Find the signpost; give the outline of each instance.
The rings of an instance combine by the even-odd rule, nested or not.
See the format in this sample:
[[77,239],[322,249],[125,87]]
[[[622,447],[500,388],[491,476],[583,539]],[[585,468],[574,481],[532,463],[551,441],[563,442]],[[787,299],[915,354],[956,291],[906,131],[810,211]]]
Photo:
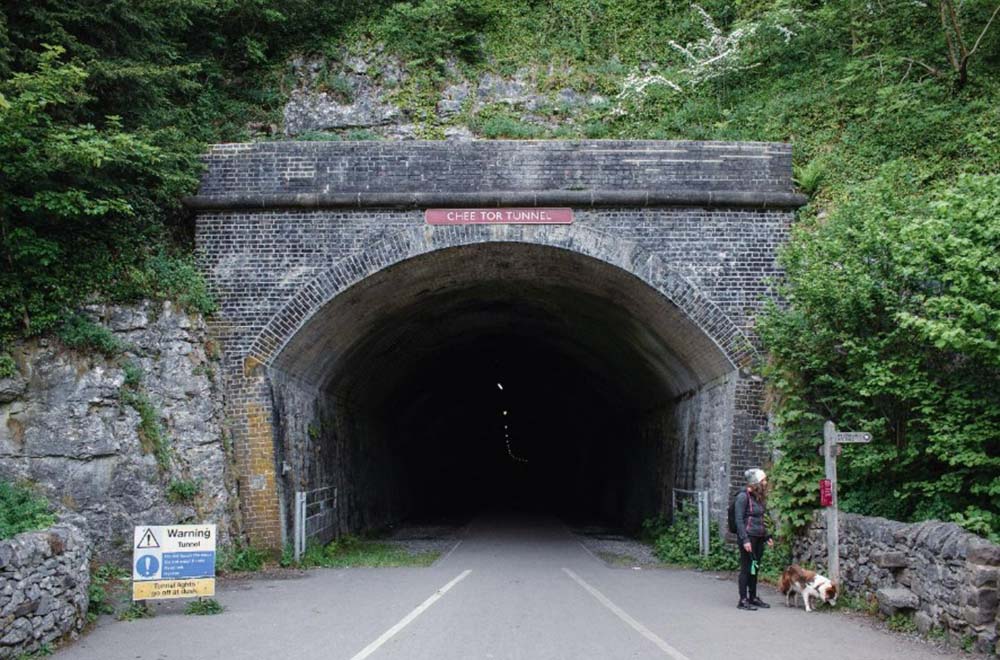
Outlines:
[[[828,572],[831,580],[839,581],[839,542],[836,458],[839,453],[838,443],[867,443],[871,441],[871,435],[867,433],[851,432],[838,432],[832,421],[827,421],[824,425],[824,434],[823,453],[825,464],[826,481],[830,483],[829,502],[826,512],[828,558]],[[823,498],[821,481],[821,501]]]
[[134,531],[133,584],[133,601],[190,597],[214,596],[215,590],[216,525],[175,525],[171,526],[137,526]]

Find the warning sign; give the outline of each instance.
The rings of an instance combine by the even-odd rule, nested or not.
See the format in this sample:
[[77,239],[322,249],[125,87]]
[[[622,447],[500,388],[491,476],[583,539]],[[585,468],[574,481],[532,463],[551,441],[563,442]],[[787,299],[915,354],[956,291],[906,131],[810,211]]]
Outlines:
[[152,531],[152,528],[147,527],[136,545],[136,549],[159,548],[160,546],[155,536]]
[[203,578],[188,580],[165,580],[133,582],[133,600],[148,600],[193,597],[209,597],[215,595],[215,578]]
[[214,594],[216,539],[216,525],[175,525],[171,526],[136,526],[134,535],[133,584],[133,598],[137,600],[201,596]]

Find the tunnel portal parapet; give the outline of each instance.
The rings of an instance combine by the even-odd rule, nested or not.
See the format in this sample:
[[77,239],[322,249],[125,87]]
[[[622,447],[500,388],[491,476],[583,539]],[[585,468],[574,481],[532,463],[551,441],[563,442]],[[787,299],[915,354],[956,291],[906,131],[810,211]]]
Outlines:
[[[214,146],[206,157],[207,169],[198,195],[187,202],[195,210],[199,260],[220,305],[213,328],[224,348],[227,399],[246,528],[254,541],[277,548],[288,530],[286,489],[325,478],[303,462],[304,449],[288,436],[310,434],[275,402],[304,400],[302,396],[276,396],[276,386],[319,392],[328,386],[292,355],[300,346],[325,340],[329,327],[317,325],[343,294],[417,259],[429,269],[450,250],[522,245],[580,257],[584,262],[565,261],[566,273],[594,261],[593,280],[618,270],[655,291],[680,319],[671,329],[673,360],[686,365],[695,385],[663,390],[670,407],[651,415],[639,435],[667,435],[684,446],[662,462],[678,476],[659,480],[656,494],[640,496],[663,507],[668,483],[711,488],[718,512],[746,466],[759,464],[767,457],[753,438],[766,427],[762,383],[751,371],[758,352],[755,318],[771,295],[770,282],[781,274],[775,258],[796,209],[805,200],[792,189],[790,148],[787,144],[635,141],[544,142],[289,142]],[[558,206],[574,209],[573,225],[429,226],[422,212],[427,207]],[[513,263],[540,278],[548,277],[544,259],[512,257]],[[616,288],[595,286],[587,295],[628,298],[627,283]],[[458,284],[438,274],[431,291]],[[635,355],[648,354],[655,343],[636,341]],[[324,353],[353,347],[330,342]],[[354,516],[343,525],[356,527],[365,516]]]

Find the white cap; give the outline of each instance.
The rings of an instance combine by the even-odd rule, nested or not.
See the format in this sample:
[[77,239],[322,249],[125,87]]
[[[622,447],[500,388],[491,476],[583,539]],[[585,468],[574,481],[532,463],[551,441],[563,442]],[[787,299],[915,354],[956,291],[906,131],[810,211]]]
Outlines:
[[763,481],[766,477],[766,473],[762,470],[758,468],[752,468],[745,471],[744,475],[748,485],[754,485]]

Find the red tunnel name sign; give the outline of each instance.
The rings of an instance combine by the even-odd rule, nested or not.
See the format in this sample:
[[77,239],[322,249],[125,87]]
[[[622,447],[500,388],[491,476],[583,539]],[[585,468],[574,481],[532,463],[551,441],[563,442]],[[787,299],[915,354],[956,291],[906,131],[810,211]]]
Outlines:
[[573,210],[569,208],[504,208],[482,209],[459,209],[426,209],[425,214],[426,222],[431,225],[503,224],[571,224],[573,220]]

